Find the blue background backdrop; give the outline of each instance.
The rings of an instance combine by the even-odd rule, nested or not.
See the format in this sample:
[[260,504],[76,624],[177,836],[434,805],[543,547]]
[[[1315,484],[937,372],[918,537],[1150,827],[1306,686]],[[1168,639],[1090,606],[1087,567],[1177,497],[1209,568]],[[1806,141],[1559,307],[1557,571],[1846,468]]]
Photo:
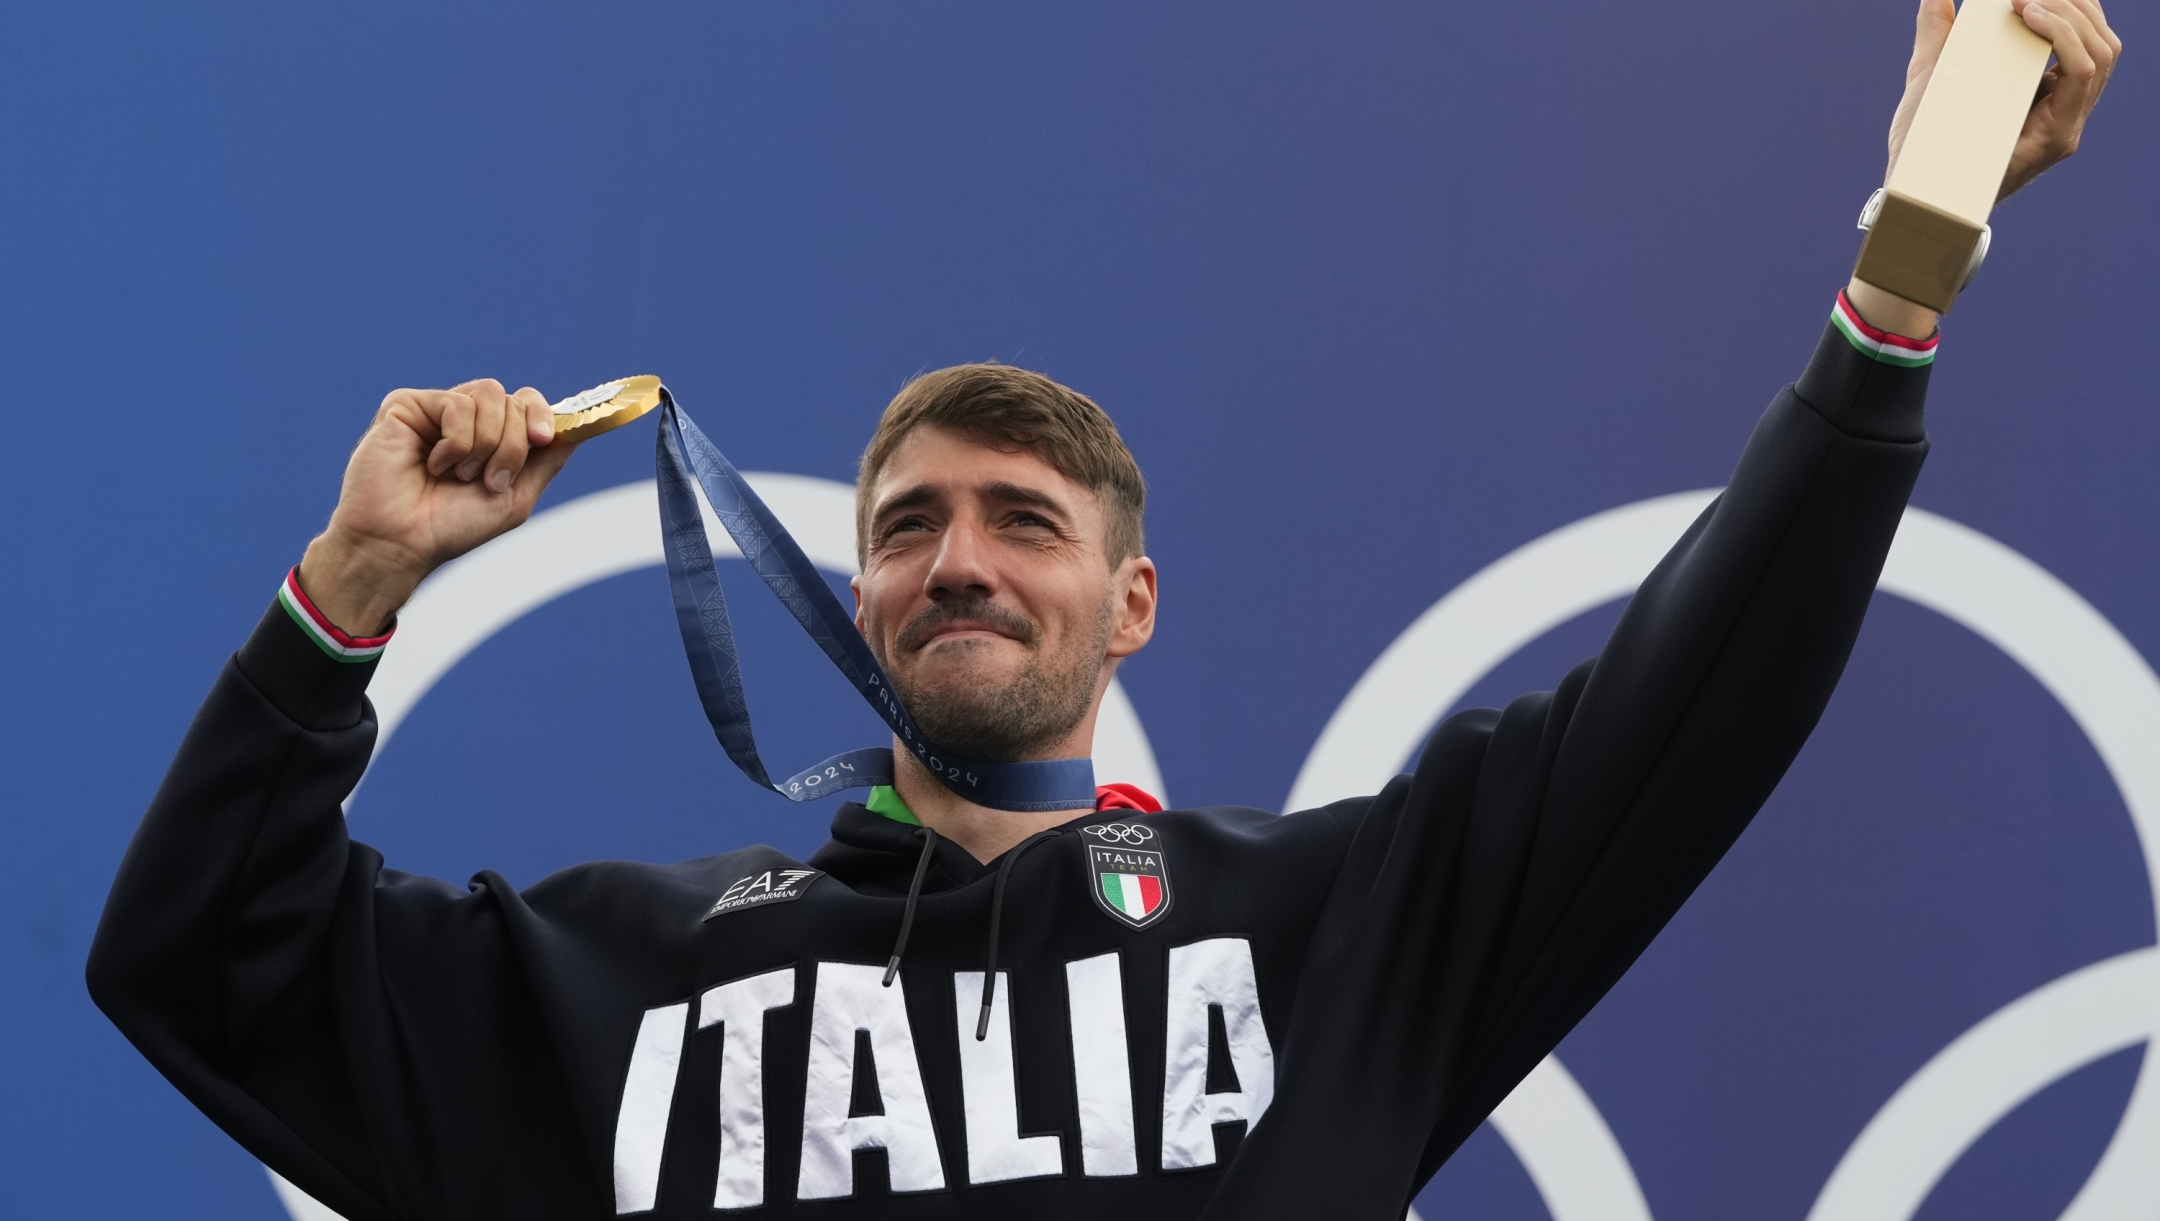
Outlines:
[[[984,357],[1036,367],[1093,395],[1115,414],[1152,480],[1151,551],[1165,572],[1162,632],[1123,674],[1176,800],[1280,806],[1318,729],[1377,652],[1435,599],[1510,548],[1596,510],[1723,480],[1760,407],[1804,362],[1857,245],[1851,217],[1876,181],[1911,31],[1904,0],[1825,0],[1825,4],[1043,3],[152,5],[77,1],[0,9],[0,365],[14,398],[0,476],[12,644],[0,658],[0,1213],[23,1217],[272,1219],[281,1215],[259,1168],[164,1084],[88,1003],[80,971],[108,879],[195,703],[333,504],[343,457],[385,390],[491,375],[560,395],[632,370],[659,370],[742,467],[845,479],[881,404],[914,371]],[[1837,1158],[1891,1092],[1958,1032],[2065,971],[2154,941],[2152,904],[2124,805],[2079,729],[2016,664],[1943,618],[1883,597],[1821,730],[1761,819],[1661,941],[1560,1052],[1615,1128],[1659,1220],[1802,1217]],[[2159,91],[2139,54],[2144,12],[2125,6],[2115,21],[2134,51],[2076,159],[1997,213],[1994,259],[1949,327],[1933,389],[1934,454],[1915,501],[2004,540],[2077,588],[2150,657],[2160,656],[2160,530],[2146,473],[2159,453]],[[755,838],[807,849],[825,820],[745,785],[704,731],[655,569],[586,588],[504,631],[444,679],[402,728],[353,810],[354,829],[405,867],[456,877],[493,865],[521,882],[595,854],[685,858]],[[1924,1218],[2048,1218],[2069,1201],[2113,1130],[2142,1053],[2132,1049],[2066,1078],[1998,1126],[1935,1191]],[[872,739],[868,715],[782,619],[743,591],[754,695],[816,670],[813,695],[758,704],[782,766]],[[1419,1201],[1426,1217],[1543,1218],[1526,1175],[1488,1129]],[[1481,683],[1477,703],[1547,684],[1599,643],[1610,609],[1558,629]],[[650,476],[649,428],[583,451],[549,500]],[[550,728],[604,725],[574,761],[545,747]],[[561,652],[561,633],[591,621],[626,625],[612,639]]]

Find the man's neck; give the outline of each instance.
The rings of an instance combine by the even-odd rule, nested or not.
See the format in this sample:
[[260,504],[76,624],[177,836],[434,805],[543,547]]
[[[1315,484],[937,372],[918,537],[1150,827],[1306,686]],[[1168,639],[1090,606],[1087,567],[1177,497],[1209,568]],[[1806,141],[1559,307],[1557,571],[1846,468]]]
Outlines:
[[[959,796],[929,773],[912,754],[896,741],[893,789],[920,823],[958,844],[979,862],[988,864],[1032,834],[1059,826],[1093,812],[1087,808],[1036,813],[1005,811],[978,805]],[[1067,757],[1075,757],[1086,753],[1084,746]]]

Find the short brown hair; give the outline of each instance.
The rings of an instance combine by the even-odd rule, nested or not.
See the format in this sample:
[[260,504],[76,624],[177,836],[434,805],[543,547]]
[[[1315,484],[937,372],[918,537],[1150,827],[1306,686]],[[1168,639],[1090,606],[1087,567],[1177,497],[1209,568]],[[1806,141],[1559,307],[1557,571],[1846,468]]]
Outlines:
[[1146,488],[1140,469],[1108,414],[1091,399],[1038,373],[992,362],[958,365],[920,375],[905,385],[885,410],[861,460],[856,495],[858,563],[866,563],[871,497],[875,483],[905,437],[920,426],[935,425],[956,429],[989,446],[1007,452],[1029,451],[1066,478],[1095,490],[1106,516],[1105,553],[1111,567],[1143,552]]

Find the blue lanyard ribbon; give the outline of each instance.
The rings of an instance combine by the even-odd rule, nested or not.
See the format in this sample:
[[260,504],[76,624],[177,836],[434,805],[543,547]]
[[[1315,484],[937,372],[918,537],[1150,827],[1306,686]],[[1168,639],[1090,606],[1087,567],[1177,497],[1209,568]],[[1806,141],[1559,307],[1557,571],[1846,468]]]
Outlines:
[[848,788],[892,783],[895,762],[891,748],[868,748],[841,753],[776,785],[769,777],[755,744],[732,628],[692,481],[702,488],[717,517],[754,570],[830,660],[889,725],[898,741],[953,792],[979,805],[1011,811],[1049,811],[1095,807],[1093,764],[1088,758],[998,763],[962,759],[928,744],[899,699],[877,659],[824,578],[755,492],[664,389],[656,455],[656,479],[666,561],[677,620],[700,701],[717,739],[733,762],[753,781],[800,803]]

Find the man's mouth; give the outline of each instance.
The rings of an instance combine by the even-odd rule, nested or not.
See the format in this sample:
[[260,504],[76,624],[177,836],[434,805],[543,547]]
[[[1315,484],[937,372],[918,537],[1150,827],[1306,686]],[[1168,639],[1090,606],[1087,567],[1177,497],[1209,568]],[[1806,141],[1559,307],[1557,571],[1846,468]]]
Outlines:
[[1023,644],[1031,643],[1036,634],[1034,625],[1020,615],[988,602],[978,602],[973,605],[956,607],[934,606],[923,611],[901,631],[896,642],[903,652],[917,652],[941,641],[1007,639]]
[[988,625],[965,623],[951,623],[940,625],[925,634],[921,648],[944,640],[988,638],[1011,639],[1010,635]]

